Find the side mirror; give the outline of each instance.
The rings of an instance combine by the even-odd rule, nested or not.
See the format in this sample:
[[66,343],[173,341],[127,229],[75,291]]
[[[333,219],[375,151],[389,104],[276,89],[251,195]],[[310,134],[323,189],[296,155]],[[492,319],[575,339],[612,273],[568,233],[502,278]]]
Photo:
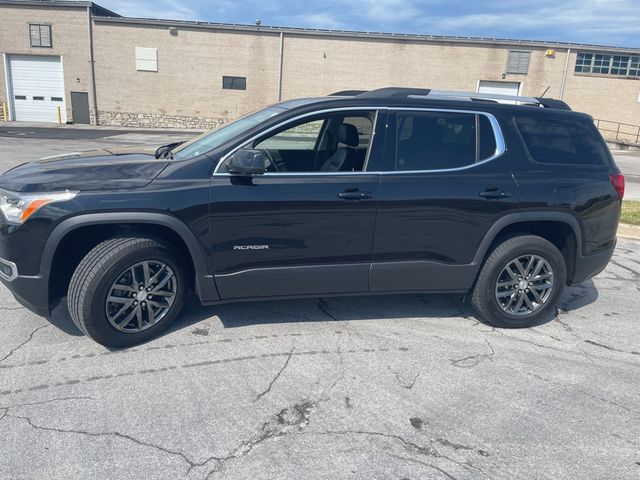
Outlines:
[[163,159],[168,157],[172,157],[172,150],[178,146],[182,145],[185,141],[180,141],[182,142],[177,142],[160,146],[155,152],[155,159]]
[[231,157],[227,165],[227,170],[230,174],[239,175],[257,175],[264,174],[269,164],[268,158],[264,152],[254,149],[246,149],[242,148],[235,152]]

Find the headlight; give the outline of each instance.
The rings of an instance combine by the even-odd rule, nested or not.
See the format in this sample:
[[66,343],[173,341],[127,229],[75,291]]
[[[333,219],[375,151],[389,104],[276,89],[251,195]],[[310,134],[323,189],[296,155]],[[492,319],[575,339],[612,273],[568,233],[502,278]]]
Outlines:
[[30,193],[26,194],[15,192],[11,192],[4,190],[0,190],[0,210],[8,223],[17,224],[24,223],[28,218],[45,205],[56,202],[71,200],[79,193],[70,191],[60,192]]

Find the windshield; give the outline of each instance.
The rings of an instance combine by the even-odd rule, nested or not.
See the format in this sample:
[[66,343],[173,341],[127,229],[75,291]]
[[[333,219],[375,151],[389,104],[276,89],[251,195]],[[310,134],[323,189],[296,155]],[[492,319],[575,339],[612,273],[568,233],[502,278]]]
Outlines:
[[284,108],[272,106],[245,116],[229,124],[215,130],[211,132],[207,132],[175,148],[172,152],[172,156],[174,160],[185,160],[196,157],[211,150],[273,116],[284,111]]

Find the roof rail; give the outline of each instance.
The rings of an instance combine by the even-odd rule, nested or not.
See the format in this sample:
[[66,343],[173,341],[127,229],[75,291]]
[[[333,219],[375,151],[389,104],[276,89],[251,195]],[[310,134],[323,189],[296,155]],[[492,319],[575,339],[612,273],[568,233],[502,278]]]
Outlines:
[[474,92],[467,92],[440,90],[407,88],[388,87],[369,91],[358,96],[362,98],[418,98],[444,100],[480,101],[484,102],[501,103],[512,103],[518,105],[528,105],[547,108],[566,110],[572,110],[564,101],[548,98],[520,96]]
[[550,98],[535,97],[542,107],[549,108],[564,110],[572,110],[569,105],[565,102],[561,100]]
[[370,90],[358,96],[362,98],[407,98],[410,96],[425,96],[429,95],[430,89],[409,88],[395,87],[386,87],[374,90]]
[[335,92],[328,95],[329,96],[358,96],[368,92],[365,90],[343,90],[341,91]]

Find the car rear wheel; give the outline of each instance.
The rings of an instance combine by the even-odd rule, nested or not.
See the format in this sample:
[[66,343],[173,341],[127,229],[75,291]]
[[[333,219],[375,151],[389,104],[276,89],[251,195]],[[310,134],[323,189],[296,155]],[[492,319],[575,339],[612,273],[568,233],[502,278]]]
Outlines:
[[121,348],[141,343],[156,336],[170,325],[181,309],[184,300],[186,280],[182,263],[169,246],[155,239],[142,237],[117,237],[101,243],[89,252],[80,263],[71,279],[68,295],[68,306],[71,317],[80,330],[106,347]]
[[519,328],[534,325],[555,308],[566,283],[566,265],[561,252],[550,242],[540,237],[532,235],[520,235],[508,239],[498,245],[485,262],[478,277],[472,293],[472,303],[477,313],[492,326],[507,328]]

